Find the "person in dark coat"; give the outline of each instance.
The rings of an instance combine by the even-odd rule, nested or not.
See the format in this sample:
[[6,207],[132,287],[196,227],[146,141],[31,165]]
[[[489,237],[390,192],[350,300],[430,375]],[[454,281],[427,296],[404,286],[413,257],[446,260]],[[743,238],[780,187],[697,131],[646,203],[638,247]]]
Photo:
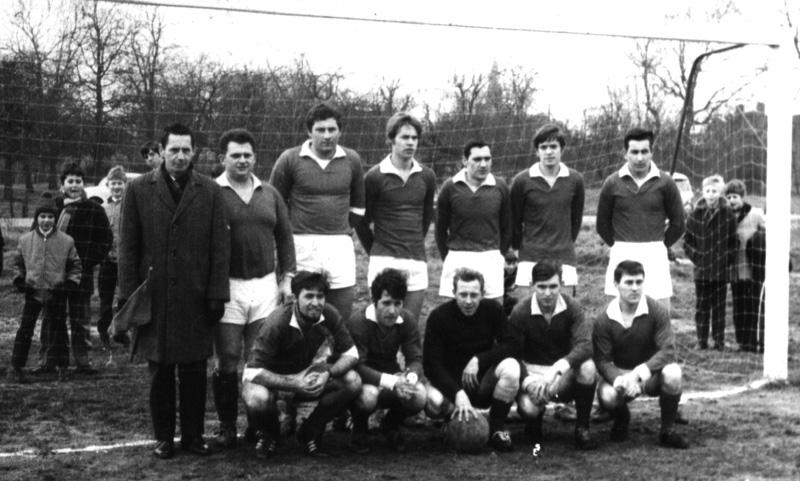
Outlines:
[[180,393],[181,448],[199,455],[209,455],[210,451],[202,436],[206,394],[206,363],[213,353],[214,330],[224,311],[224,305],[229,299],[229,277],[230,239],[228,222],[221,190],[212,179],[193,171],[194,139],[192,132],[185,125],[173,124],[165,129],[160,144],[164,161],[161,167],[134,180],[129,186],[123,201],[120,231],[119,258],[119,290],[122,304],[147,278],[152,305],[152,318],[149,323],[137,327],[133,342],[133,353],[148,361],[151,381],[150,406],[156,440],[155,455],[163,460],[174,455],[173,439],[175,430],[175,369],[177,365]]
[[715,350],[724,350],[724,340],[727,287],[736,258],[738,240],[736,215],[729,207],[726,199],[721,196],[725,184],[721,176],[713,175],[703,180],[703,196],[689,216],[684,241],[684,251],[694,264],[694,276],[696,291],[696,310],[695,317],[699,350],[708,348],[709,321]]

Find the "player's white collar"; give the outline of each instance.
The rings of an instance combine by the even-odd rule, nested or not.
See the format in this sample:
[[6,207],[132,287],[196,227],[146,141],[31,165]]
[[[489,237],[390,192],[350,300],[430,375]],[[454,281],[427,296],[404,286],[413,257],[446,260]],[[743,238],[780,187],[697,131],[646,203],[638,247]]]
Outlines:
[[[225,172],[218,176],[215,180],[219,186],[224,187],[229,187],[233,188]],[[255,189],[262,185],[260,180],[255,174],[251,173],[251,178],[253,182],[253,189]]]
[[[556,303],[553,313],[553,317],[554,316],[562,312],[566,311],[567,307],[566,303],[562,295],[559,294]],[[531,315],[543,315],[535,295],[534,293],[531,297]]]
[[[545,177],[541,170],[540,162],[536,162],[530,167],[528,171],[531,178],[538,177]],[[556,176],[557,178],[562,177],[569,177],[569,169],[563,162],[559,162],[559,170]]]
[[640,180],[636,179],[631,173],[628,167],[628,163],[626,161],[622,166],[619,171],[619,175],[621,178],[627,176],[631,177],[634,181],[641,185],[651,178],[656,178],[660,177],[660,171],[656,165],[655,162],[651,161],[650,166],[650,170],[644,178]]
[[[365,313],[365,318],[373,322],[378,323],[375,312],[375,304],[371,304],[366,307]],[[398,315],[396,322],[396,324],[402,324],[404,321],[402,316]]]
[[[607,317],[612,320],[617,322],[625,328],[629,328],[631,324],[626,324],[623,319],[620,306],[620,299],[617,295],[609,304],[606,310]],[[649,314],[649,310],[647,305],[646,296],[642,295],[633,317],[634,319],[642,315]]]
[[309,139],[302,144],[299,155],[302,157],[309,157],[318,162],[328,162],[334,159],[342,157],[346,157],[346,153],[340,145],[336,145],[335,151],[333,157],[330,159],[321,159],[316,155],[311,147],[311,140]]
[[[395,167],[391,160],[391,153],[379,163],[379,169],[380,173],[385,174],[394,174],[402,178],[406,177],[401,172],[401,171]],[[411,169],[408,174],[409,176],[417,172],[422,172],[422,167],[416,159],[412,158],[412,165]]]
[[[295,308],[291,308],[293,310],[289,325],[299,330],[301,330],[296,315]],[[320,314],[320,318],[314,325],[322,323],[325,319],[324,314]]]
[[[461,182],[471,186],[467,181],[466,176],[466,169],[462,168],[458,173],[454,175],[452,179],[454,183]],[[489,173],[486,178],[477,188],[484,186],[496,186],[496,180],[493,174]]]

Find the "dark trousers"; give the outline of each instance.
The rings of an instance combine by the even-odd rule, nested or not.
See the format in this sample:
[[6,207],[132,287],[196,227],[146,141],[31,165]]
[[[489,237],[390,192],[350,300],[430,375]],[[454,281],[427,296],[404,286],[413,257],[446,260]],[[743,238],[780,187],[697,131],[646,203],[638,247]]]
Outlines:
[[760,293],[761,295],[762,284],[756,281],[750,280],[739,280],[731,283],[731,287],[733,299],[733,320],[736,336],[736,340],[742,349],[747,350],[756,350],[759,345],[763,346],[763,325],[759,326]]
[[[64,293],[59,291],[45,291],[43,294],[44,300],[37,299],[33,294],[26,294],[20,325],[16,334],[12,353],[11,364],[13,368],[23,368],[26,364],[36,323],[41,311],[44,310],[43,326],[41,335],[42,339],[46,339],[51,350],[47,353],[52,362],[49,366],[56,367],[66,367],[69,363],[69,353],[67,347],[66,312]],[[45,324],[50,331],[46,333]]]
[[105,260],[100,265],[98,277],[98,290],[100,302],[100,315],[97,324],[97,329],[98,333],[107,334],[113,317],[113,305],[117,280],[117,261]]
[[176,396],[175,371],[177,366],[180,419],[181,441],[186,443],[201,439],[204,433],[204,423],[206,392],[206,372],[207,360],[189,363],[173,364],[165,364],[153,362],[148,363],[151,384],[150,389],[150,409],[156,441],[172,440],[175,436],[176,418]]
[[[89,304],[93,286],[92,268],[89,268],[88,272],[82,275],[79,288],[70,290],[66,293],[66,300],[70,334],[69,341],[76,366],[89,366],[88,352],[91,347],[89,325]],[[66,337],[56,336],[46,336],[45,333],[53,332],[61,326],[51,326],[46,318],[42,323],[41,348],[41,354],[43,365],[60,365],[58,360],[52,357],[51,353],[60,353],[67,350],[68,341]]]
[[709,327],[709,319],[711,322],[711,336],[715,343],[715,347],[722,347],[724,343],[725,319],[725,306],[727,291],[727,283],[718,281],[695,281],[696,293],[696,312],[695,317],[698,341],[702,344],[708,343]]

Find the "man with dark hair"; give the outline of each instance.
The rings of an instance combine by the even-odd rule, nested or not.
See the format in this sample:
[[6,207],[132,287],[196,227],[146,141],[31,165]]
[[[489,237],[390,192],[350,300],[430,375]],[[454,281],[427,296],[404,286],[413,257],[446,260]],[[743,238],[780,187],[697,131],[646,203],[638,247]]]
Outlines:
[[583,310],[575,300],[560,291],[562,285],[560,267],[557,263],[543,258],[532,268],[530,294],[514,308],[510,317],[510,323],[523,369],[521,391],[517,398],[518,412],[522,418],[527,420],[526,431],[534,445],[542,442],[542,421],[547,403],[552,401],[567,402],[574,398],[577,412],[575,439],[577,446],[584,450],[597,449],[597,444],[589,432],[591,410],[596,384],[596,369],[592,359],[591,324],[585,320]]
[[164,460],[173,456],[176,412],[175,373],[177,367],[180,388],[179,397],[182,449],[200,455],[208,455],[210,451],[203,438],[206,392],[207,359],[213,354],[213,334],[229,300],[230,234],[222,189],[211,179],[193,171],[194,146],[192,131],[180,123],[165,128],[161,141],[162,166],[137,178],[130,183],[123,199],[119,251],[119,285],[121,306],[146,280],[150,297],[152,317],[150,322],[137,327],[134,337],[134,354],[147,360],[150,377],[150,408],[157,444],[152,454]]
[[636,261],[624,260],[615,267],[612,278],[619,294],[595,320],[593,335],[594,361],[601,376],[598,392],[598,398],[602,406],[611,413],[614,420],[611,432],[611,440],[617,442],[627,440],[630,419],[629,402],[643,393],[650,396],[658,396],[661,413],[660,445],[686,450],[688,443],[674,428],[682,391],[682,376],[680,366],[675,362],[674,337],[668,312],[662,304],[643,294],[645,275],[643,265]]
[[621,260],[630,259],[641,262],[648,273],[648,295],[660,301],[669,311],[672,286],[667,249],[680,239],[685,229],[685,215],[679,190],[668,173],[660,171],[652,160],[654,132],[637,127],[629,130],[624,139],[625,163],[620,170],[606,178],[600,191],[596,219],[596,229],[603,241],[610,246],[609,262],[606,274],[605,292],[608,296],[618,294],[613,281],[613,269]]
[[255,340],[244,370],[242,394],[251,426],[257,429],[256,457],[267,458],[274,455],[280,432],[277,402],[279,398],[289,398],[290,402],[318,401],[316,407],[298,430],[297,436],[307,456],[324,456],[320,442],[327,423],[346,409],[358,394],[361,387],[361,379],[354,369],[359,359],[358,351],[336,309],[326,304],[326,294],[330,287],[324,273],[299,271],[291,282],[291,289],[296,299],[295,303],[281,306],[274,310],[264,322]]
[[[61,174],[61,194],[54,199],[59,212],[56,228],[73,238],[82,266],[80,282],[78,287],[67,291],[68,316],[70,331],[70,343],[77,373],[96,374],[97,370],[91,366],[88,354],[90,346],[90,298],[94,289],[94,268],[104,260],[111,246],[113,237],[105,211],[102,206],[87,198],[84,189],[85,172],[76,164],[70,163],[65,166]],[[44,363],[39,371],[44,372],[52,370],[61,363],[45,355]],[[45,346],[43,341],[42,352],[67,352],[66,348],[53,350],[51,346]],[[44,321],[42,327],[43,332],[50,328]]]
[[[359,362],[357,370],[362,379],[362,388],[351,409],[353,421],[352,442],[354,452],[365,453],[369,451],[367,436],[369,414],[380,408],[389,408],[380,427],[391,447],[401,453],[407,449],[399,427],[405,418],[418,413],[425,407],[427,396],[426,388],[420,381],[422,374],[422,346],[416,320],[411,313],[402,308],[407,289],[405,275],[396,269],[386,269],[375,277],[371,285],[371,295],[373,303],[350,319],[349,329],[359,350]],[[397,360],[398,351],[402,352],[406,369],[401,370]]]
[[[253,172],[256,161],[254,136],[246,129],[231,129],[222,134],[219,143],[221,162],[225,170],[215,181],[220,185],[230,224],[231,251],[230,268],[230,299],[215,334],[216,369],[212,377],[212,388],[220,424],[219,432],[216,441],[218,446],[228,448],[236,445],[236,424],[239,393],[237,372],[242,350],[248,353],[264,319],[282,302],[291,302],[291,281],[296,269],[293,237],[287,210],[282,198],[275,188],[260,181]],[[250,427],[246,433],[255,434]]]
[[435,236],[438,249],[443,260],[439,296],[452,297],[450,286],[455,269],[466,267],[482,272],[486,283],[486,297],[502,302],[504,290],[504,254],[508,249],[511,237],[511,222],[508,187],[502,179],[498,179],[491,173],[492,161],[490,146],[482,141],[471,141],[464,147],[463,169],[443,184],[438,197]]
[[153,170],[157,170],[160,166],[162,162],[162,159],[159,152],[159,145],[157,142],[149,141],[144,143],[140,149],[140,154],[143,159],[147,165],[149,167]]
[[527,287],[531,285],[530,276],[532,269],[537,262],[546,258],[562,263],[562,284],[572,287],[573,296],[578,282],[577,268],[577,257],[574,244],[581,228],[585,196],[583,176],[563,163],[562,158],[565,147],[565,137],[560,127],[554,124],[545,124],[534,135],[534,146],[538,160],[529,168],[517,174],[512,181],[510,194],[513,232],[511,247],[520,251],[516,285]]
[[367,278],[370,283],[384,268],[393,268],[407,272],[408,291],[403,305],[418,319],[420,315],[425,291],[429,285],[424,241],[434,214],[433,204],[436,187],[435,174],[431,169],[420,164],[414,157],[422,134],[422,124],[413,116],[402,111],[393,115],[387,122],[386,130],[387,140],[391,146],[391,153],[365,174],[366,213],[357,229],[359,239],[370,257]]
[[479,272],[468,269],[458,269],[453,277],[453,290],[455,298],[435,308],[428,317],[424,339],[423,354],[424,372],[430,383],[427,407],[429,416],[463,420],[478,416],[475,407],[484,408],[489,407],[490,443],[495,450],[505,453],[514,449],[509,432],[505,430],[506,418],[518,392],[520,377],[520,365],[514,357],[514,341],[510,334],[506,317],[501,305],[495,301],[484,299],[484,278]]
[[308,111],[305,122],[309,139],[301,145],[284,151],[277,160],[271,174],[270,182],[280,193],[288,207],[295,243],[298,270],[328,270],[332,287],[327,297],[327,303],[336,308],[344,319],[348,319],[353,301],[356,278],[355,252],[351,235],[352,229],[364,214],[364,193],[363,172],[360,155],[353,150],[339,145],[342,126],[342,117],[339,111],[327,104],[321,102]]

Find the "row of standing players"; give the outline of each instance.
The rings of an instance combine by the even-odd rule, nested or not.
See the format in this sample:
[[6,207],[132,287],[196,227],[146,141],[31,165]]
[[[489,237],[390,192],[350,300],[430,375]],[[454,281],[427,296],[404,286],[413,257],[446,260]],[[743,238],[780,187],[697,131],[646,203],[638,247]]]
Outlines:
[[[355,259],[350,231],[353,226],[370,257],[369,282],[387,267],[403,270],[407,284],[403,302],[413,320],[419,318],[427,280],[423,238],[433,217],[434,175],[413,158],[423,126],[409,114],[395,114],[386,125],[392,153],[363,176],[359,154],[338,144],[342,116],[332,107],[322,104],[310,110],[306,122],[310,140],[281,154],[266,185],[253,176],[255,140],[244,130],[227,131],[220,142],[225,172],[213,182],[192,172],[193,134],[180,124],[167,127],[161,141],[162,166],[132,183],[123,201],[119,240],[120,305],[149,277],[152,312],[150,322],[135,329],[135,352],[148,361],[151,378],[151,407],[159,457],[171,457],[175,425],[174,369],[181,380],[181,438],[184,449],[202,454],[209,451],[201,435],[206,362],[216,347],[217,363],[212,385],[221,422],[220,437],[222,446],[235,441],[236,404],[239,396],[237,368],[242,349],[256,357],[252,348],[269,312],[293,299],[291,280],[298,271],[328,271],[331,284],[324,297],[346,320],[349,316],[355,282]],[[445,183],[439,195],[436,238],[444,263],[440,294],[451,295],[447,288],[458,268],[471,267],[483,276],[481,295],[491,298],[502,297],[503,253],[510,246],[519,249],[521,285],[530,285],[529,275],[536,259],[550,258],[563,266],[565,285],[577,284],[574,247],[583,211],[583,178],[560,162],[565,140],[556,126],[545,126],[534,139],[539,162],[516,177],[510,190],[491,174],[491,147],[476,141],[465,148],[464,169]],[[648,292],[667,301],[672,290],[668,271],[653,253],[675,242],[683,232],[683,215],[675,183],[652,164],[652,132],[634,129],[625,139],[626,165],[606,180],[598,209],[598,232],[612,248],[610,265],[616,259],[640,258],[648,275]],[[248,363],[245,372],[246,385],[296,390],[298,373]],[[316,453],[319,435],[313,428],[321,413],[299,434],[308,453]],[[341,373],[335,362],[321,376],[311,376],[326,390],[335,388],[333,382],[318,382]],[[262,422],[259,452],[268,453],[275,440]],[[300,332],[308,327],[300,314],[284,320]],[[445,388],[450,403],[464,407],[463,398]],[[251,377],[254,368],[273,374],[272,378]],[[467,368],[485,373],[487,366],[469,361]],[[617,294],[610,269],[606,293]],[[288,346],[270,346],[287,356],[293,355]],[[300,300],[282,310],[299,313]],[[640,368],[639,385],[651,378]],[[616,373],[610,384],[625,378]],[[459,381],[471,386],[472,376]]]

